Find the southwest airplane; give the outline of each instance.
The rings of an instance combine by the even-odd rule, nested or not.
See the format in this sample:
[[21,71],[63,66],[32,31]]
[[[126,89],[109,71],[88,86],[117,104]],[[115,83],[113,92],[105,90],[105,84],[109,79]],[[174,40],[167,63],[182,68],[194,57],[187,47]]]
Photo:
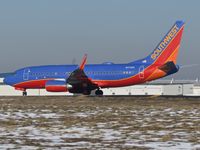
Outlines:
[[176,61],[179,49],[183,31],[184,27],[184,21],[176,21],[175,23],[169,31],[157,46],[153,52],[145,58],[134,61],[129,63],[123,64],[106,63],[100,64],[90,64],[86,65],[87,56],[85,55],[80,65],[54,65],[40,66],[28,67],[18,70],[13,73],[11,73],[4,78],[4,83],[14,87],[17,90],[21,90],[24,96],[28,95],[27,94],[26,89],[45,89],[50,92],[62,92],[81,93],[85,95],[90,95],[92,90],[96,90],[95,93],[97,95],[103,95],[102,88],[107,88],[127,86],[133,85],[140,84],[164,77],[177,72],[180,66],[176,65]]

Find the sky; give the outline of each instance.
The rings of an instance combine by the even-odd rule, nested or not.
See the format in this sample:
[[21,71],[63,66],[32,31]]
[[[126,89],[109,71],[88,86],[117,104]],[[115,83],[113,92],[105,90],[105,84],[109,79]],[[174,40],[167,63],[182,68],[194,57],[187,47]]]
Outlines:
[[[194,64],[200,64],[200,48],[199,44],[200,34],[200,0],[166,0],[168,1],[159,0],[71,0],[0,0],[0,72],[10,72],[28,66],[56,64],[65,64],[80,63],[82,57],[86,52],[88,55],[88,63],[101,63],[105,62],[124,63],[130,62],[134,60],[142,58],[150,54],[175,22],[177,20],[181,20],[185,21],[185,29],[178,58],[178,64],[182,66]],[[180,72],[173,76],[174,78],[193,79],[199,77],[200,73],[200,65],[193,67],[184,67]]]

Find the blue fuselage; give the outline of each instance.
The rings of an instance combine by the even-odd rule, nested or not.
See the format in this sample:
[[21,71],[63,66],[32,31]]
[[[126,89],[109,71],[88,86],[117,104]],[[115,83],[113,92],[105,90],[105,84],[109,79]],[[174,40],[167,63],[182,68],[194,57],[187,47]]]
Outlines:
[[[67,79],[69,76],[71,72],[78,68],[78,65],[50,65],[46,66],[28,67],[15,71],[14,75],[6,77],[4,81],[6,83],[13,86],[21,82],[31,81],[45,79]],[[146,69],[147,64],[119,64],[93,64],[91,65],[86,65],[84,71],[87,76],[93,80],[118,80],[126,78],[128,78],[135,75],[139,72],[144,70],[145,67]]]

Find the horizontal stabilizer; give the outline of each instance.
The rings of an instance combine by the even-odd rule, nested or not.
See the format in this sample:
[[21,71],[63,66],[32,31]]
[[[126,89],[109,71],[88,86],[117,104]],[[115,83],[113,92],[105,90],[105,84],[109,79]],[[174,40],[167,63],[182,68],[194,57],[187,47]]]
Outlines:
[[163,71],[167,74],[169,75],[170,74],[177,72],[179,69],[180,68],[176,65],[175,65],[173,61],[170,61],[168,62],[158,68]]

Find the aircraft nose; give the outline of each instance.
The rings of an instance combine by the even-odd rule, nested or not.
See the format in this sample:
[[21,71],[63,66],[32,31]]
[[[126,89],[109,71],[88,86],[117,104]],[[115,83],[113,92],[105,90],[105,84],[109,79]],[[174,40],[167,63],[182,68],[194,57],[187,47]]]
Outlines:
[[8,85],[11,85],[12,79],[11,78],[13,77],[10,76],[8,76],[4,78],[3,82]]

